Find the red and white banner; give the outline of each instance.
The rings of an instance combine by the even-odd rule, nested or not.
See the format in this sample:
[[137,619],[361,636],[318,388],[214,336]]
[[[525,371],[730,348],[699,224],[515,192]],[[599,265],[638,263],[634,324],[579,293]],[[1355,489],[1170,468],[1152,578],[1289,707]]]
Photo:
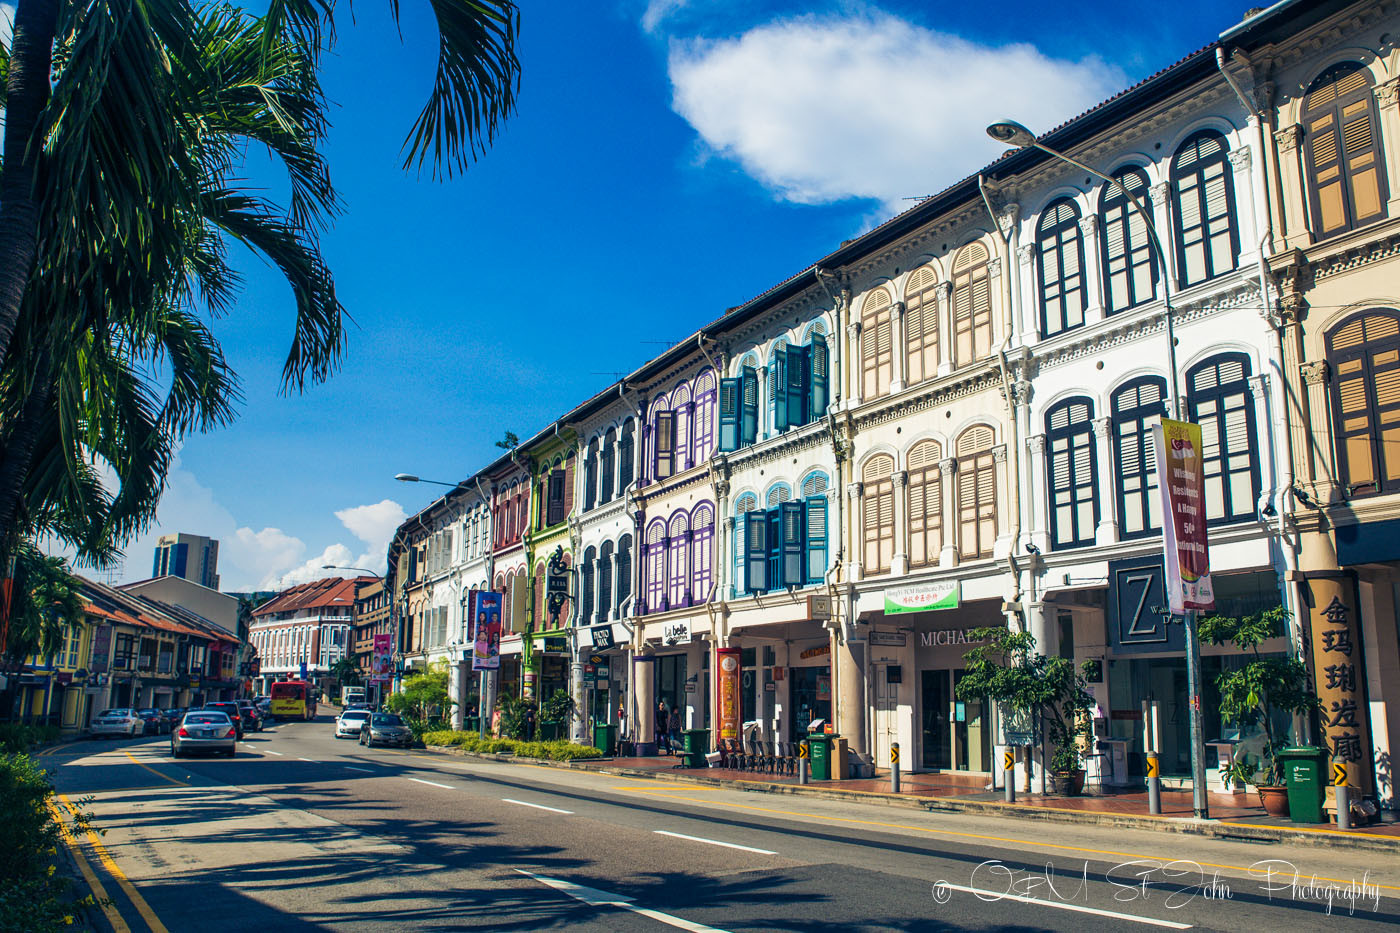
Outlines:
[[1165,586],[1171,611],[1177,613],[1193,610],[1211,610],[1215,605],[1209,563],[1202,435],[1200,424],[1164,419],[1153,430],[1159,487],[1162,504],[1164,546]]

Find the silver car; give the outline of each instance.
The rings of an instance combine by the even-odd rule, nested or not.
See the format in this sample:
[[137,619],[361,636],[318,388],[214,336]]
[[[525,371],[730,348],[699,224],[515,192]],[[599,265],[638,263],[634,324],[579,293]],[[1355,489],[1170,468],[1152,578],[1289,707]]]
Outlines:
[[343,711],[336,721],[335,730],[335,735],[337,739],[344,737],[358,738],[362,727],[370,715],[370,711],[363,709],[356,709]]
[[103,711],[91,722],[90,733],[95,736],[102,735],[125,735],[133,737],[145,734],[145,722],[135,709],[125,708],[115,708]]
[[368,720],[362,725],[359,737],[360,744],[370,747],[377,745],[387,745],[411,748],[415,742],[412,731],[397,715],[384,713],[372,713]]
[[235,725],[226,713],[214,710],[195,710],[186,714],[178,727],[171,731],[171,755],[176,758],[191,752],[206,752],[234,757],[237,731]]

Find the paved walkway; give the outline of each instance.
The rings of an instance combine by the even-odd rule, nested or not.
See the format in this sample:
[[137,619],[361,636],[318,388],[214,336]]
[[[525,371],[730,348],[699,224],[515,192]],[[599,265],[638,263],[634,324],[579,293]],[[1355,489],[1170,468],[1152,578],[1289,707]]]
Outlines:
[[[1145,790],[1074,796],[1024,794],[1018,790],[1015,806],[1110,817],[1118,815],[1152,819]],[[987,777],[953,773],[902,775],[900,798],[940,799],[958,803],[1004,805],[1003,792],[987,790]],[[659,756],[655,757],[603,759],[596,765],[636,771],[666,772],[677,776],[721,781],[726,783],[797,786],[797,777],[733,769],[680,767],[681,757]],[[1215,821],[1304,831],[1337,832],[1332,824],[1303,824],[1267,815],[1253,793],[1231,794],[1208,794],[1209,816]],[[881,769],[875,778],[812,782],[811,788],[887,797],[891,795],[889,771]],[[1191,819],[1194,815],[1191,791],[1162,791],[1161,796],[1161,818]],[[1353,828],[1354,833],[1400,840],[1400,822]]]

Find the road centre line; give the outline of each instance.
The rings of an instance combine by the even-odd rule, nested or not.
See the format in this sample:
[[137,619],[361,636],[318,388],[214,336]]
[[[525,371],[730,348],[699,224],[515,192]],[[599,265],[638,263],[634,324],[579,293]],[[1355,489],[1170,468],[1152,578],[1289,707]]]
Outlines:
[[727,933],[725,931],[648,908],[636,906],[632,898],[561,880],[538,875],[516,867],[517,872],[531,878],[589,906],[601,907],[606,906],[624,909],[692,933]]
[[[87,827],[86,834],[101,862],[108,872],[116,881],[153,933],[170,933],[115,862],[100,841],[92,827]],[[76,817],[77,810],[66,795],[58,794],[59,798],[67,809]]]
[[504,802],[510,803],[566,815],[573,815],[574,811],[566,810],[509,798],[502,798]]
[[59,829],[63,842],[73,856],[80,871],[115,933],[130,933],[130,928],[115,907],[105,888],[97,877],[76,841],[71,834],[63,816],[50,800],[46,803]]
[[661,830],[654,830],[653,833],[677,838],[761,854],[778,855],[775,851],[752,847],[673,832]]
[[408,778],[408,780],[423,784],[429,785],[444,789],[454,789],[452,786],[431,781],[415,778]]
[[1008,900],[1124,920],[1161,927],[1179,930],[1191,929],[1192,925],[1106,910],[1079,905],[1047,900],[1020,895],[981,890],[976,888],[941,881],[936,884],[939,889],[948,889],[974,894],[983,902],[992,903],[1002,900]]
[[188,782],[173,778],[158,771],[137,760],[130,752],[123,749],[123,754],[139,767],[174,785],[188,787]]

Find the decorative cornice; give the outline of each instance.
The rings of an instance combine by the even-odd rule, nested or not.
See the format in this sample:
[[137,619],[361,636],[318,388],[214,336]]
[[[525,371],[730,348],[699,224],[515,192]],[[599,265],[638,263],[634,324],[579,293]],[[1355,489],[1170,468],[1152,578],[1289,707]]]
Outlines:
[[1362,229],[1367,234],[1364,239],[1346,238],[1340,246],[1331,253],[1317,256],[1309,255],[1307,262],[1307,270],[1314,282],[1327,279],[1379,261],[1390,259],[1400,254],[1400,223],[1390,221],[1373,230]]
[[989,361],[985,361],[938,379],[918,384],[894,396],[866,403],[852,416],[855,424],[862,429],[897,420],[952,401],[999,389],[1000,377]]
[[728,462],[732,472],[761,465],[811,449],[826,445],[828,432],[826,419],[822,419],[755,443],[737,451],[728,453]]

